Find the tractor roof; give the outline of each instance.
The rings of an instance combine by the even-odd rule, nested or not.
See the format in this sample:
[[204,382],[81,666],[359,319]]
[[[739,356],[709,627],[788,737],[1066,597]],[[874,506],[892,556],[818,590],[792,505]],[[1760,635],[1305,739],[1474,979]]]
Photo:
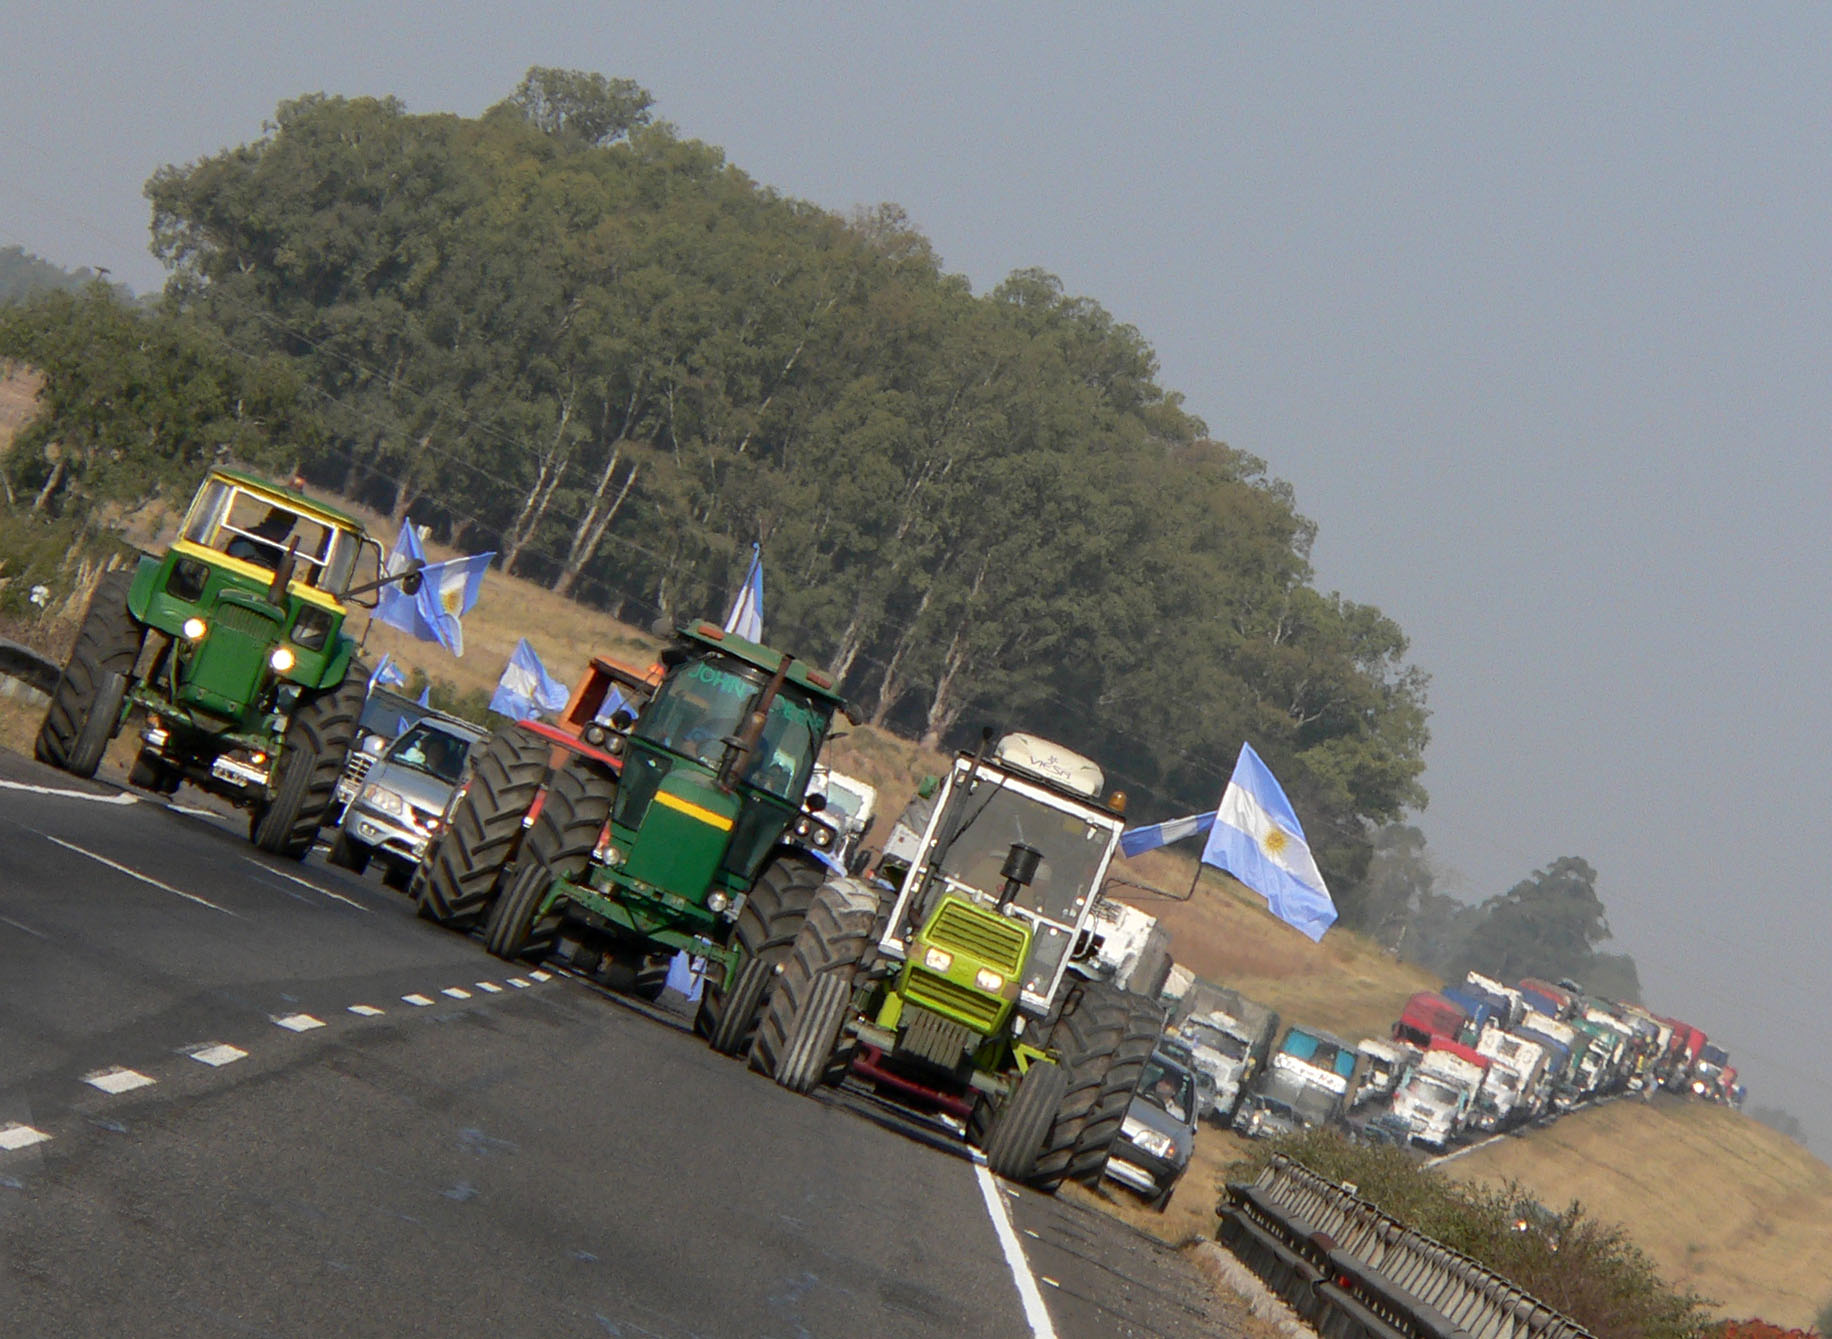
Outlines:
[[[781,663],[785,653],[749,640],[709,622],[702,621],[679,629],[679,636],[721,651],[769,673],[774,673]],[[844,700],[828,674],[804,661],[792,660],[789,669],[787,680],[819,698],[838,704]]]
[[325,522],[361,533],[365,532],[364,523],[353,515],[315,500],[298,491],[237,470],[218,468],[210,471],[211,476],[264,495]]

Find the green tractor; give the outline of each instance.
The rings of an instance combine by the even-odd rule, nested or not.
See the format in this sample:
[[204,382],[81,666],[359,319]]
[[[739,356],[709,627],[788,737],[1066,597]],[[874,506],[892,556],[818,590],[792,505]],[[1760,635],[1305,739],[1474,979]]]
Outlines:
[[748,1049],[778,961],[796,936],[816,889],[834,868],[818,851],[834,834],[804,807],[809,780],[835,711],[845,707],[827,674],[707,622],[686,628],[662,655],[663,677],[637,719],[597,747],[619,751],[614,763],[583,749],[569,753],[548,779],[545,796],[485,924],[488,950],[507,959],[551,953],[577,970],[614,980],[653,979],[657,962],[681,951],[705,958],[709,969],[696,1025],[718,1051],[736,1055]]
[[912,807],[927,810],[888,843],[877,883],[838,877],[822,886],[782,964],[751,1050],[751,1066],[804,1094],[851,1074],[904,1103],[941,1115],[980,1148],[994,1173],[1053,1193],[1066,1178],[1096,1184],[1165,1020],[1162,1006],[1099,978],[1098,897],[1123,829],[1123,796],[1101,799],[1105,778],[1094,762],[1032,735],[1012,734],[957,758],[941,789]]
[[355,518],[288,490],[234,471],[211,471],[191,503],[177,539],[163,556],[143,555],[134,568],[108,572],[99,582],[36,739],[36,758],[82,777],[93,776],[109,744],[136,706],[147,716],[142,747],[128,777],[136,785],[170,795],[184,780],[250,810],[253,843],[269,852],[303,860],[313,844],[354,733],[366,686],[346,624],[346,600],[398,579],[410,593],[419,587],[418,570],[353,586],[360,560],[379,572],[382,550]]

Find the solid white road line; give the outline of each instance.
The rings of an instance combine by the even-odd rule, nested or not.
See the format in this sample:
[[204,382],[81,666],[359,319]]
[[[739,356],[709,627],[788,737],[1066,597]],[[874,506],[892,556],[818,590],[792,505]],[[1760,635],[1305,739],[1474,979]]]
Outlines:
[[118,1094],[154,1084],[156,1080],[149,1076],[125,1067],[115,1067],[85,1075],[83,1081],[105,1093]]
[[348,897],[325,888],[300,877],[275,868],[251,856],[243,856],[245,860],[268,873],[329,897],[368,914],[373,914],[372,909]]
[[984,1165],[975,1162],[974,1169],[992,1223],[1017,1287],[1033,1339],[1055,1339],[1055,1332],[1046,1306],[1018,1239],[995,1177]]
[[183,891],[154,878],[81,847],[46,834],[42,834],[49,841],[75,853],[82,855],[148,885],[232,917],[240,918],[237,913],[199,896]]
[[4,780],[0,780],[0,788],[55,797],[80,799],[96,803],[124,806],[139,803],[138,796],[124,793],[99,794],[71,789],[41,786]]
[[296,1032],[300,1032],[325,1027],[324,1022],[308,1014],[298,1013],[285,1016],[274,1016],[271,1021],[280,1027]]
[[0,1124],[0,1150],[11,1151],[31,1146],[49,1140],[51,1136],[32,1127],[18,1123]]
[[189,1052],[191,1058],[212,1067],[220,1067],[246,1058],[247,1052],[228,1044],[215,1043],[204,1045]]
[[0,916],[0,922],[33,936],[42,940],[48,940],[49,936],[22,923],[8,917]]
[[1423,1168],[1431,1168],[1458,1158],[1509,1137],[1506,1133],[1494,1135],[1479,1142],[1436,1157],[1427,1159],[1420,1164]]

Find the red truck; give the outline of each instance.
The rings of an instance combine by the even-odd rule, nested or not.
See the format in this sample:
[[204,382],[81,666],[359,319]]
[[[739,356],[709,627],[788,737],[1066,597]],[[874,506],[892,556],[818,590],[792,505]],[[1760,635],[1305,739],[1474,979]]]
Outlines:
[[1409,998],[1392,1030],[1392,1039],[1429,1050],[1437,1039],[1461,1044],[1465,1040],[1469,1017],[1464,1009],[1438,992],[1421,991]]

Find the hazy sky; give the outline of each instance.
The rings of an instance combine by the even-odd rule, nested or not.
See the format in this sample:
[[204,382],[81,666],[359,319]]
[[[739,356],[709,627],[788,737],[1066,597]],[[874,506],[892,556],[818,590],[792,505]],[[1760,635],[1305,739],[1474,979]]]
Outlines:
[[1832,1010],[1827,741],[1832,734],[1829,521],[1832,321],[1832,8],[1821,6],[1259,6],[776,6],[554,3],[235,6],[90,0],[63,10],[0,0],[0,238],[67,266],[104,265],[141,291],[158,285],[140,186],[154,169],[256,138],[278,101],[306,92],[398,95],[411,110],[476,115],[539,63],[635,78],[683,133],[718,144],[759,182],[835,209],[894,200],[980,292],[1018,266],[1041,266],[1139,328],[1213,435],[1264,458],[1318,525],[1318,582],[1394,616],[1432,680],[1426,833],[1452,892],[1479,901],[1565,854],[1591,861],[1621,946],[1636,955],[1649,1002],[1729,1043],[1757,1103],[1785,1105],[1832,1152]]

